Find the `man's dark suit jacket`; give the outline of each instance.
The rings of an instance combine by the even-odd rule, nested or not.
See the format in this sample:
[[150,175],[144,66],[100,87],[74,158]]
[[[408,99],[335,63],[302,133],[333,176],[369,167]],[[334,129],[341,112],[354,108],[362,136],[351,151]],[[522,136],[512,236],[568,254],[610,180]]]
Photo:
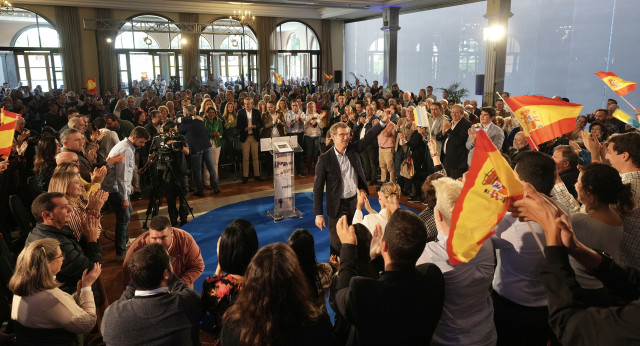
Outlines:
[[[323,215],[323,191],[326,181],[327,213],[330,218],[337,218],[343,186],[342,184],[344,177],[342,177],[340,167],[333,147],[332,147],[319,157],[316,167],[313,193],[314,191],[314,215]],[[384,129],[379,122],[378,124],[368,131],[363,139],[354,141],[348,144],[346,154],[357,175],[357,188],[368,191],[368,188],[359,153],[368,147],[373,141],[377,139],[378,134]]]
[[[466,143],[468,136],[468,130],[471,126],[470,121],[463,117],[462,117],[460,121],[454,128],[449,130],[443,135],[440,133],[435,137],[444,143],[447,138],[446,147],[446,154],[443,155],[444,158],[443,163],[448,175],[453,171],[459,171],[460,175],[468,169],[467,161],[468,151],[466,147]],[[459,176],[454,175],[452,178],[457,179]],[[444,144],[443,146],[443,153],[444,153]]]
[[[236,128],[237,128],[239,134],[239,138],[240,142],[245,142],[248,136],[248,132],[246,129],[248,126],[248,121],[246,109],[242,109],[238,111],[237,122]],[[254,137],[259,144],[260,140],[260,131],[263,126],[260,111],[253,107],[251,116],[252,118],[252,125],[256,125],[254,129],[252,129],[252,133]]]
[[356,246],[344,243],[341,250],[341,266],[337,278],[335,303],[339,311],[356,329],[357,345],[429,345],[433,334],[441,316],[444,300],[444,278],[442,272],[436,265],[428,263],[406,270],[384,271],[377,280],[358,276],[356,265]]

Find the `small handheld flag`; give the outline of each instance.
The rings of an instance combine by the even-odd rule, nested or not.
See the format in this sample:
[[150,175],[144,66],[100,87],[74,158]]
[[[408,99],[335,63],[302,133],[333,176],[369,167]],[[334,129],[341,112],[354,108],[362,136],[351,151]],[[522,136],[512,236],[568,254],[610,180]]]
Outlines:
[[504,100],[523,126],[523,130],[532,140],[537,145],[551,140],[575,129],[575,120],[583,107],[582,105],[548,98],[540,96],[513,96]]
[[328,73],[323,73],[324,78],[328,80],[330,80],[334,77],[333,73],[332,75],[326,74]]
[[275,72],[272,73],[275,79],[276,79],[276,83],[279,85],[282,85],[283,84],[283,80],[281,75]]
[[414,108],[414,122],[417,126],[424,127],[429,127],[429,118],[428,120],[429,115],[427,112],[425,107],[421,106]]
[[640,128],[640,123],[633,117],[632,117],[621,110],[617,108],[612,115],[615,118],[625,123],[630,125],[635,128]]
[[475,149],[470,168],[461,193],[454,207],[452,214],[452,223],[447,243],[447,251],[451,265],[467,262],[476,256],[484,241],[490,237],[494,232],[493,230],[505,214],[510,200],[521,198],[524,192],[521,182],[487,135],[484,130],[479,130],[475,145]]
[[86,85],[88,93],[91,94],[95,95],[97,92],[98,91],[96,81],[94,78],[87,78],[86,81]]
[[6,110],[3,107],[0,114],[0,159],[6,160],[10,156],[12,143],[13,144],[16,121],[21,117],[20,114],[11,112]]
[[622,79],[612,72],[604,72],[600,71],[595,73],[598,77],[616,93],[621,96],[627,95],[629,91],[634,91],[637,83],[628,81]]

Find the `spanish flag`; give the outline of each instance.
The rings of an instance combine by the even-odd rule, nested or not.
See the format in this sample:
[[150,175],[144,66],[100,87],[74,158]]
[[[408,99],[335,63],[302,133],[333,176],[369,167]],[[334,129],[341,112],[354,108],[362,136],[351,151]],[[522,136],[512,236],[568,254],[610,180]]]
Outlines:
[[281,75],[275,72],[272,72],[273,76],[276,80],[276,82],[278,85],[282,85],[283,84],[283,80]]
[[332,79],[334,76],[335,75],[330,75],[326,73],[323,73],[324,78],[328,80]]
[[414,122],[417,126],[424,127],[430,127],[429,120],[429,114],[424,106],[418,106],[414,108]]
[[478,130],[473,158],[461,193],[454,207],[452,214],[452,223],[447,243],[447,249],[450,263],[454,265],[469,261],[476,256],[484,241],[490,237],[494,232],[493,230],[506,212],[510,199],[520,199],[524,192],[521,182],[484,130]]
[[531,139],[536,145],[546,142],[574,130],[575,128],[575,121],[583,106],[578,104],[571,103],[560,100],[556,100],[540,96],[518,96],[516,97],[509,97],[505,101],[524,126],[523,130]]
[[14,133],[17,119],[20,118],[20,114],[15,113],[5,110],[3,107],[0,114],[0,159],[5,160],[10,156],[11,151],[11,147],[13,143],[14,137]]
[[595,73],[597,76],[615,92],[621,96],[627,95],[629,91],[634,91],[637,83],[628,81],[622,79],[612,72],[604,72],[600,71]]
[[616,109],[612,115],[615,118],[625,123],[630,125],[635,128],[640,128],[640,123],[633,117],[627,114],[621,110],[620,109]]
[[86,81],[86,85],[88,93],[94,95],[98,92],[96,81],[94,78],[87,78]]

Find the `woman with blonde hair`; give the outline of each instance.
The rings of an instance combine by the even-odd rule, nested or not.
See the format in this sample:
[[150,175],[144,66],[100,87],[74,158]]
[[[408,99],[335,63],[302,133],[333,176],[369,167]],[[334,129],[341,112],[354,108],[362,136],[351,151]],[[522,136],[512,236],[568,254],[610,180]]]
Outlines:
[[207,109],[210,107],[214,107],[217,113],[217,108],[214,103],[212,99],[208,98],[204,98],[202,102],[199,110],[199,114],[201,117],[205,117],[206,115]]
[[277,103],[277,111],[282,113],[283,115],[289,112],[288,104],[286,100],[287,99],[281,98]]
[[26,246],[18,256],[14,275],[9,282],[9,288],[14,294],[11,314],[11,318],[16,321],[15,331],[18,345],[81,345],[77,334],[85,334],[92,330],[96,323],[96,309],[91,286],[101,274],[101,264],[96,262],[90,272],[85,271],[77,285],[77,291],[73,296],[58,289],[62,285],[54,278],[59,271],[64,260],[64,256],[56,239],[50,238],[44,238],[33,242]]
[[267,112],[267,105],[265,101],[263,100],[259,100],[258,104],[257,102],[258,107],[257,107],[261,115]]
[[[352,224],[362,224],[367,227],[373,235],[376,225],[380,225],[383,230],[394,211],[399,207],[399,198],[401,193],[401,189],[399,185],[392,182],[387,183],[383,184],[378,192],[378,198],[381,208],[380,212],[375,211],[370,205],[365,191],[360,190],[357,195],[357,201],[356,210],[354,214]],[[366,208],[369,214],[363,217],[362,209],[363,205]]]
[[127,108],[127,103],[125,99],[123,98],[117,101],[113,114],[120,118],[120,112],[126,108]]
[[[62,172],[54,173],[50,182],[48,192],[57,192],[65,194],[71,208],[69,225],[76,240],[80,241],[83,234],[83,223],[89,213],[99,216],[102,208],[108,197],[108,193],[103,190],[98,190],[88,195],[88,203],[81,198],[86,191],[79,175],[71,171],[67,172]],[[98,228],[101,230],[100,223]]]

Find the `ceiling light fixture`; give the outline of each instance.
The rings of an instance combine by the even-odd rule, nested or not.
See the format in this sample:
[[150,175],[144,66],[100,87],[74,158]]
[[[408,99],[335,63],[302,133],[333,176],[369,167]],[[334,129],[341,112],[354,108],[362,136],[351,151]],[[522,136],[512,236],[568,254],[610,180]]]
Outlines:
[[12,15],[15,13],[14,10],[13,6],[9,1],[5,0],[0,0],[0,14],[7,14]]

